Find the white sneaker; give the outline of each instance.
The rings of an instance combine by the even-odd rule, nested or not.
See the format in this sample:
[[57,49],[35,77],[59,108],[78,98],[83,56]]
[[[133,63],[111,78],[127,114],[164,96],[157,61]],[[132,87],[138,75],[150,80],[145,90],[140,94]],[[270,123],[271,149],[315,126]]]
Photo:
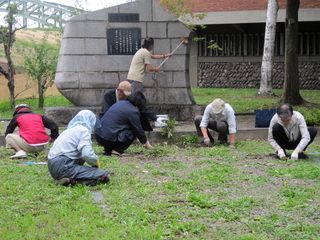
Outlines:
[[11,159],[14,158],[26,158],[27,156],[26,152],[22,150],[21,150],[17,152],[16,153],[16,154],[10,157]]

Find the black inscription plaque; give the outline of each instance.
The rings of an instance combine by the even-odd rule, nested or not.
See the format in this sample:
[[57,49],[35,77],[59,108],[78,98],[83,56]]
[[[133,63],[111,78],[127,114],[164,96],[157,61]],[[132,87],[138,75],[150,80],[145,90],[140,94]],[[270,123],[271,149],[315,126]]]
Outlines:
[[133,13],[109,13],[108,16],[108,21],[111,22],[139,22],[139,14]]
[[141,45],[141,29],[139,28],[112,28],[107,30],[108,51],[108,55],[133,55],[137,52],[136,51],[140,49]]

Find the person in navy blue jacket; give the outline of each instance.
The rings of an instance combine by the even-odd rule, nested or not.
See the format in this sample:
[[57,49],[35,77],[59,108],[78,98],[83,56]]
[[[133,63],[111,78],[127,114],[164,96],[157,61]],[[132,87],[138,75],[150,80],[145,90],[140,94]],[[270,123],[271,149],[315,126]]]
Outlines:
[[122,100],[117,102],[110,107],[107,112],[105,112],[101,119],[101,123],[102,127],[96,130],[95,136],[98,143],[104,147],[104,151],[105,155],[111,155],[112,151],[113,150],[120,154],[121,154],[131,145],[133,141],[137,138],[144,147],[148,149],[152,147],[147,138],[141,124],[140,113],[138,107],[142,104],[143,100],[143,96],[140,95],[143,93],[138,93],[127,100]]

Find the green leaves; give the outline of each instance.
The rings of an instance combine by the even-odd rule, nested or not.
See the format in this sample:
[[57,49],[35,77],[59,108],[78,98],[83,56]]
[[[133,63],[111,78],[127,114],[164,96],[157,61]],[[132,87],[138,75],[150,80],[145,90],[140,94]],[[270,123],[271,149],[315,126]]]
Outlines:
[[26,72],[29,76],[31,78],[38,83],[38,88],[39,102],[38,107],[43,109],[44,103],[44,94],[47,88],[53,84],[58,58],[58,50],[50,46],[47,41],[47,36],[45,36],[40,44],[34,44],[30,50],[24,55],[24,65]]

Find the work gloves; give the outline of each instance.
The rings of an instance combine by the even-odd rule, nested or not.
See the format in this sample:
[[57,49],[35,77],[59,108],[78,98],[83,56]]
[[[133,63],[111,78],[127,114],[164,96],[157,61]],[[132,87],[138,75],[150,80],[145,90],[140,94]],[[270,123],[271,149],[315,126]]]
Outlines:
[[294,150],[291,155],[291,159],[294,160],[298,160],[299,156],[299,152],[295,150]]
[[277,157],[278,155],[279,159],[285,159],[286,157],[286,155],[283,149],[279,149],[277,152]]
[[[283,149],[279,149],[277,152],[277,157],[278,155],[279,159],[285,159],[287,158],[285,153]],[[292,152],[290,159],[291,158],[293,160],[298,160],[299,158],[299,151],[295,150]]]

